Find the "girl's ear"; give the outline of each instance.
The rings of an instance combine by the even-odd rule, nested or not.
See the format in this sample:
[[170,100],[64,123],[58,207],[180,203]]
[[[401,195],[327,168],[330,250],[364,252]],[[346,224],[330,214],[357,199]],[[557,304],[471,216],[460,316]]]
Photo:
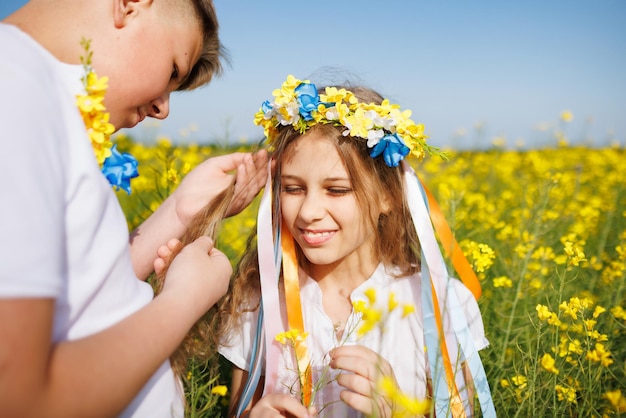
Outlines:
[[390,198],[388,194],[389,193],[384,193],[380,202],[380,212],[385,215],[388,215],[392,208],[392,206],[390,203]]
[[154,0],[113,0],[114,6],[114,24],[116,28],[121,28],[127,25],[130,20],[138,15],[139,11],[143,8],[150,7]]

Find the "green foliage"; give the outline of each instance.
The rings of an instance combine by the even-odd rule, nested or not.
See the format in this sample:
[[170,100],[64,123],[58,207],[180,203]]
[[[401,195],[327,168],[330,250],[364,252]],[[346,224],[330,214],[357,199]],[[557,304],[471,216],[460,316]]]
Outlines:
[[[483,294],[479,302],[490,346],[481,353],[499,416],[597,416],[616,417],[626,414],[626,306],[624,298],[626,270],[626,178],[625,150],[619,148],[575,148],[562,144],[556,148],[528,151],[512,151],[497,148],[479,152],[449,152],[449,160],[427,159],[416,168],[438,200],[464,251],[477,272],[483,288]],[[133,195],[119,193],[119,197],[132,229],[152,213],[164,198],[172,192],[185,174],[207,157],[244,149],[190,145],[175,146],[164,140],[151,147],[137,144],[126,138],[118,138],[119,148],[138,157],[141,177],[132,183]],[[206,365],[191,361],[186,388],[190,417],[216,417],[224,413],[224,404],[211,392],[217,384],[229,385],[229,373],[216,355]],[[224,222],[218,244],[235,263],[245,249],[247,237],[255,224],[256,205]]]

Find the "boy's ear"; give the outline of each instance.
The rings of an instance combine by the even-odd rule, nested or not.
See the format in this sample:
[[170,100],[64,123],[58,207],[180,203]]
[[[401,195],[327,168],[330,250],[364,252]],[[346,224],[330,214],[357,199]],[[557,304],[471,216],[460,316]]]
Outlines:
[[114,23],[116,28],[121,28],[125,26],[131,18],[134,18],[139,12],[143,8],[151,6],[154,0],[113,0],[114,6]]

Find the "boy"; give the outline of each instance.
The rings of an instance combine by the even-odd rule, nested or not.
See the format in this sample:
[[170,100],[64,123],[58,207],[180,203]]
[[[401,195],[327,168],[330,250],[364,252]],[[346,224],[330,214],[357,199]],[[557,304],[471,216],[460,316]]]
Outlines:
[[96,417],[101,416],[171,417],[184,415],[182,387],[172,371],[168,360],[192,325],[226,292],[231,271],[230,263],[208,238],[201,238],[186,247],[172,263],[162,292],[154,299],[150,285],[144,282],[153,270],[157,247],[181,235],[192,216],[230,183],[236,168],[236,192],[228,214],[238,213],[254,197],[264,182],[266,157],[239,153],[207,160],[186,177],[179,187],[134,234],[129,247],[126,221],[108,181],[101,174],[74,97],[82,91],[81,38],[91,39],[92,65],[98,75],[110,77],[105,104],[115,128],[132,127],[148,116],[163,119],[169,112],[169,94],[174,90],[194,88],[207,82],[221,69],[216,17],[210,0],[33,0],[0,23],[0,124],[4,161],[0,166],[0,176],[6,181],[0,213],[0,416]]

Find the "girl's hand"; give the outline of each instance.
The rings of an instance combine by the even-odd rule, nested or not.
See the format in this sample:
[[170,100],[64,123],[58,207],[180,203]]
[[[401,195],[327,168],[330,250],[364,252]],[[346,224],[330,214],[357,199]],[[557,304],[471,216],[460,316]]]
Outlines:
[[[176,256],[169,266],[161,294],[168,294],[177,296],[182,303],[184,309],[191,309],[196,320],[213,306],[227,291],[230,277],[232,273],[232,267],[227,257],[213,246],[213,242],[210,238],[202,236],[186,246]],[[160,258],[162,254],[169,257],[171,253],[180,243],[175,240],[170,240],[167,245],[159,248],[159,258],[155,263],[155,268],[164,269],[165,261]]]
[[[210,158],[200,164],[187,174],[179,186],[172,195],[175,200],[176,213],[183,225],[187,225],[196,213],[210,202],[214,197],[227,188],[235,176],[235,192],[227,212],[228,217],[237,214],[247,206],[265,184],[267,173],[267,163],[268,159],[266,150],[261,150],[255,154],[245,153],[234,153]],[[232,173],[236,169],[236,173]]]
[[162,246],[157,249],[157,257],[154,261],[154,268],[156,275],[161,274],[164,270],[171,256],[181,243],[178,239],[170,239],[166,244]]
[[352,408],[368,416],[385,417],[391,417],[393,409],[393,400],[385,397],[377,388],[382,377],[390,377],[395,382],[395,376],[389,362],[373,351],[363,346],[357,345],[353,346],[342,346],[335,349],[330,353],[331,357],[330,367],[347,372],[338,374],[337,382],[346,389],[341,392],[340,399]]
[[315,412],[312,407],[308,409],[304,406],[295,398],[286,394],[268,394],[261,398],[254,406],[247,416],[243,415],[247,418],[277,418],[284,417],[307,418],[313,417]]

